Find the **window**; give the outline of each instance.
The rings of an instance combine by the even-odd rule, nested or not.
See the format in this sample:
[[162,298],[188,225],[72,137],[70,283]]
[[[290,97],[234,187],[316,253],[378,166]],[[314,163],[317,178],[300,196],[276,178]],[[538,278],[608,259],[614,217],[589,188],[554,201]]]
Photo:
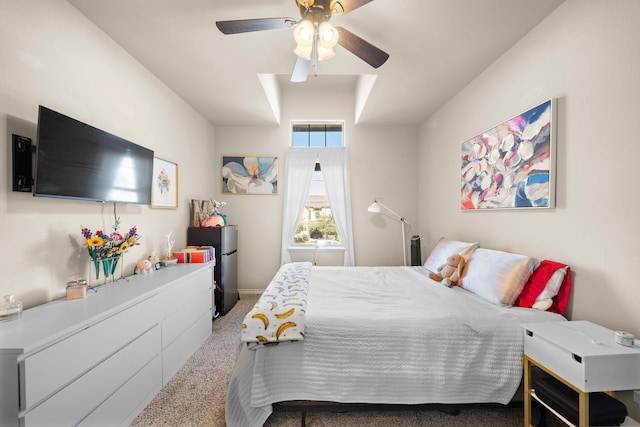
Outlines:
[[[311,182],[309,193],[306,198],[302,214],[297,225],[293,241],[293,245],[339,245],[340,241],[327,195],[325,182],[321,164],[316,162]],[[316,122],[310,123],[292,122],[292,146],[314,148],[339,147],[343,146],[343,122]]]
[[316,167],[313,173],[310,189],[304,205],[303,212],[298,222],[294,239],[294,244],[311,244],[315,245],[324,244],[339,244],[340,240],[337,231],[327,194],[323,175],[321,169],[320,164],[316,162]]
[[339,147],[343,146],[343,122],[292,122],[292,147]]

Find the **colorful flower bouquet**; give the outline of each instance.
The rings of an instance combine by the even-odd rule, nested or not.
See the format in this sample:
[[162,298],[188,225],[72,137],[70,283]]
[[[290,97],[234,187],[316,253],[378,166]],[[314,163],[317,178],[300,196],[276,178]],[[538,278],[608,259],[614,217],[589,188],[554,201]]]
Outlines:
[[171,182],[168,174],[165,170],[163,167],[157,177],[157,184],[160,191],[160,194],[164,194],[165,190],[168,193]]
[[101,264],[105,275],[105,281],[110,277],[114,276],[118,262],[122,254],[128,251],[131,246],[137,245],[140,238],[136,227],[131,228],[127,234],[123,236],[118,231],[121,219],[117,218],[113,227],[113,232],[109,234],[99,230],[94,233],[86,227],[81,226],[81,233],[85,239],[84,246],[87,247],[91,259],[95,266],[96,280],[99,278],[100,268]]

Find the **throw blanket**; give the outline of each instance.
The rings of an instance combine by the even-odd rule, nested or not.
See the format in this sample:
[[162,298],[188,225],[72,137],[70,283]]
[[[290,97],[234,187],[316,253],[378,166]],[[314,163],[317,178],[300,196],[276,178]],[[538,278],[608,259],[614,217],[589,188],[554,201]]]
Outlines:
[[241,341],[246,343],[250,349],[256,349],[264,346],[275,345],[282,342],[293,342],[303,340],[304,336],[304,325],[309,279],[312,266],[311,262],[297,262],[283,265],[276,274],[254,307],[245,317],[242,327]]

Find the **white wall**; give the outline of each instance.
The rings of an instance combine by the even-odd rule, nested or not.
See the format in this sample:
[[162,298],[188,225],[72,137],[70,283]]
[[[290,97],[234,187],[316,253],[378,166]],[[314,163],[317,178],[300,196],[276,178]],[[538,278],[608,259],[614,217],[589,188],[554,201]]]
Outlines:
[[117,211],[122,223],[122,232],[136,224],[142,237],[141,245],[133,248],[125,256],[125,274],[132,274],[135,263],[153,251],[159,251],[163,236],[173,230],[177,246],[184,246],[189,218],[188,199],[209,199],[213,175],[209,167],[215,136],[213,127],[74,8],[65,1],[35,0],[3,0],[0,4],[0,146],[0,162],[3,172],[0,176],[0,234],[4,243],[0,258],[0,295],[15,294],[27,307],[63,296],[67,281],[87,276],[89,271],[88,256],[82,242],[80,226],[110,231],[113,224],[113,204],[32,197],[29,193],[11,192],[11,134],[18,134],[32,138],[35,144],[38,106],[43,105],[154,150],[157,156],[179,164],[179,206],[177,210],[152,209],[148,206],[117,204]]
[[[367,208],[375,198],[382,197],[391,208],[405,216],[413,224],[417,224],[417,201],[414,196],[418,191],[417,127],[363,127],[354,125],[354,93],[339,91],[325,91],[321,93],[282,93],[281,125],[270,127],[216,127],[215,190],[216,199],[227,201],[227,206],[220,210],[227,215],[230,223],[239,224],[239,287],[241,291],[264,289],[280,266],[281,228],[282,224],[284,165],[286,151],[290,144],[290,120],[345,120],[345,143],[350,153],[352,206],[356,265],[402,265],[401,225],[394,218],[367,214]],[[277,156],[279,160],[279,195],[237,195],[221,194],[220,170],[223,156],[233,155]],[[408,242],[413,230],[407,230]]]
[[[431,245],[442,235],[475,241],[486,247],[512,251],[569,263],[575,275],[572,301],[568,313],[575,320],[587,319],[613,329],[627,330],[640,337],[640,291],[637,270],[640,259],[640,233],[638,185],[638,160],[640,156],[640,142],[635,129],[640,113],[640,31],[640,3],[635,0],[568,0],[552,14],[420,127],[420,228],[423,238],[427,236]],[[557,142],[557,204],[555,209],[481,212],[461,212],[459,208],[460,164],[460,146],[461,142],[551,97],[558,99]],[[628,407],[636,412],[639,408],[633,404]]]

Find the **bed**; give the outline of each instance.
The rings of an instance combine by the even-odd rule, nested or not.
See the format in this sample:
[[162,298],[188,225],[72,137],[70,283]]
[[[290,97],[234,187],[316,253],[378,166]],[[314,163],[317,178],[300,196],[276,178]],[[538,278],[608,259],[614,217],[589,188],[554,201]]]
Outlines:
[[[446,252],[435,257],[436,247],[423,267],[315,267],[308,263],[291,263],[281,268],[254,307],[246,316],[243,325],[243,346],[231,375],[226,398],[226,422],[230,427],[261,426],[267,419],[276,403],[294,401],[413,405],[429,403],[446,404],[490,403],[509,404],[522,379],[523,334],[521,324],[525,323],[567,320],[557,312],[519,306],[518,295],[531,293],[524,289],[542,261],[526,257],[517,261],[525,272],[517,274],[522,283],[516,287],[518,296],[509,295],[510,303],[490,301],[497,295],[505,294],[504,288],[487,298],[458,286],[448,287],[431,279],[427,267],[442,261],[444,255],[452,250],[450,244]],[[486,251],[476,254],[477,243],[472,250],[455,248],[467,258],[465,277],[487,280],[487,274],[496,276],[496,268],[478,268]],[[498,270],[499,281],[514,281],[513,267],[506,273],[501,266]],[[560,282],[566,286],[570,271]],[[549,278],[555,272],[550,270],[544,277]],[[493,256],[505,254],[488,252]]]

